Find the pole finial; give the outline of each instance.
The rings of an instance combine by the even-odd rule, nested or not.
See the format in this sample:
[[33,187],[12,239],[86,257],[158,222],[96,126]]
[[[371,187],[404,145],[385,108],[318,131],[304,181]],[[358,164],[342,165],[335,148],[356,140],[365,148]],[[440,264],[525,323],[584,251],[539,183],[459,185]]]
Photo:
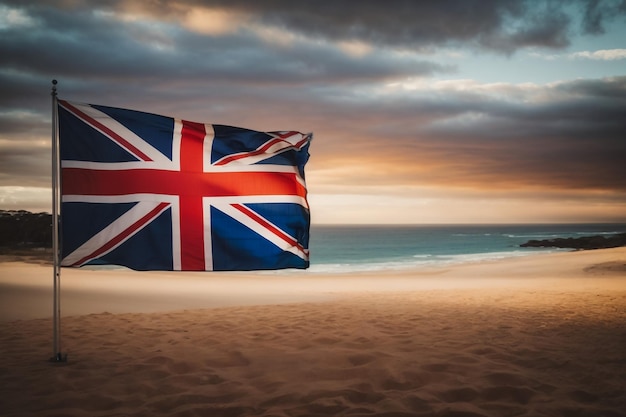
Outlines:
[[51,94],[52,96],[56,96],[57,95],[56,90],[56,86],[58,82],[56,79],[53,79],[52,82],[52,87]]

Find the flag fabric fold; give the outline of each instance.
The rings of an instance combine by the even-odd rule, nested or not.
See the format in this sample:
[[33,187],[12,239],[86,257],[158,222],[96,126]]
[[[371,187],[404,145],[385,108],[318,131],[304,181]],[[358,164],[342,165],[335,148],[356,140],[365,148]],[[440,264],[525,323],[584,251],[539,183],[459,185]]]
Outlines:
[[132,110],[58,100],[58,106],[62,204],[61,209],[62,266],[105,264],[119,265],[138,270],[258,270],[308,267],[310,218],[304,169],[309,156],[308,151],[312,135],[293,131],[260,132],[237,127],[193,122]]

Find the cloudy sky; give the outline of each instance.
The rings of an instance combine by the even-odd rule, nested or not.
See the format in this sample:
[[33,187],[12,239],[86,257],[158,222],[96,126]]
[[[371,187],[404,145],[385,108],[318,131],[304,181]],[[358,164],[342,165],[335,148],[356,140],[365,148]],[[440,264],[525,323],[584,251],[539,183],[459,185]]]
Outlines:
[[50,80],[59,79],[59,96],[64,99],[140,110],[201,122],[235,125],[258,130],[296,130],[315,133],[306,175],[314,223],[626,222],[626,0],[441,0],[437,1],[399,0],[280,0],[168,1],[0,0],[0,209],[50,210]]

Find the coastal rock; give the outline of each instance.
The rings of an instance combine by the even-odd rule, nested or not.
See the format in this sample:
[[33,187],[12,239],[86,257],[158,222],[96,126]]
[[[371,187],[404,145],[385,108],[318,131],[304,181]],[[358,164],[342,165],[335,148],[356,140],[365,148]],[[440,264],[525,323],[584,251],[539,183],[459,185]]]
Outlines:
[[520,245],[522,247],[543,247],[566,248],[587,250],[592,249],[602,249],[626,246],[626,233],[619,234],[607,237],[600,235],[590,236],[586,236],[575,238],[560,238],[540,240],[530,240],[527,242]]

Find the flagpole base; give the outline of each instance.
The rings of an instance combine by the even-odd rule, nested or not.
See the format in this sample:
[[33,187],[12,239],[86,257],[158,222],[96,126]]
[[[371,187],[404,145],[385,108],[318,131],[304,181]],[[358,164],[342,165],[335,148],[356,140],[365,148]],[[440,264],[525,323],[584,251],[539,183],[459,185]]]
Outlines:
[[49,361],[49,362],[54,363],[67,363],[67,360],[68,354],[57,353],[57,354],[50,358]]

